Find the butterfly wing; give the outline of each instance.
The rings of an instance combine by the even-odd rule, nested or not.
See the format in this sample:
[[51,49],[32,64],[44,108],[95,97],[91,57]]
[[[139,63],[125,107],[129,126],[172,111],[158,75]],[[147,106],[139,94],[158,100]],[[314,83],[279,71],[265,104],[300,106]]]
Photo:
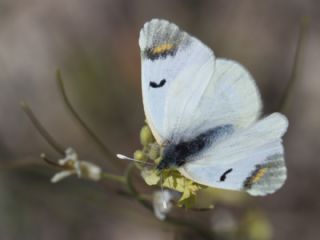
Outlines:
[[[172,108],[167,110],[166,105],[171,105],[172,100],[174,105],[176,100],[182,104],[186,104],[197,90],[197,97],[199,98],[206,87],[214,71],[215,59],[212,51],[197,39],[180,30],[176,25],[165,20],[153,19],[145,24],[140,33],[139,43],[141,51],[142,67],[142,88],[144,108],[148,124],[157,140],[160,144],[169,139],[171,133],[167,125],[172,123],[167,118],[177,118],[177,115],[171,115]],[[180,86],[180,90],[177,95],[169,94],[175,82],[175,86]],[[180,104],[174,106],[178,108]],[[178,119],[172,121],[176,123]]]
[[[262,106],[259,92],[254,81],[246,69],[236,62],[230,60],[220,59],[216,59],[214,71],[209,81],[201,92],[197,90],[197,84],[195,83],[190,96],[185,96],[184,90],[183,77],[174,82],[168,94],[166,107],[166,123],[165,128],[175,141],[179,142],[181,137],[185,140],[191,139],[200,134],[219,126],[230,124],[235,128],[243,128],[247,127],[253,123],[259,118]],[[184,95],[183,97],[173,97]]]
[[166,141],[175,142],[191,139],[195,136],[222,124],[231,124],[235,127],[243,128],[250,125],[259,117],[261,109],[261,99],[257,88],[250,74],[237,62],[221,59],[216,60],[212,51],[200,41],[181,30],[176,25],[163,20],[156,19],[146,23],[140,33],[139,45],[141,49],[142,63],[142,80],[143,100],[146,117],[154,135],[160,145]]
[[220,140],[216,137],[215,143],[203,151],[189,159],[180,169],[182,174],[196,182],[209,186],[226,189],[235,190],[245,190],[252,195],[265,195],[274,192],[282,186],[286,178],[286,169],[284,161],[284,152],[281,138],[286,131],[288,126],[288,122],[285,116],[279,113],[274,113],[269,116],[259,121],[246,129],[237,130],[228,136],[223,135]]
[[[257,122],[262,108],[260,95],[254,81],[248,72],[239,64],[233,61],[221,59],[215,59],[213,52],[200,41],[181,30],[174,24],[164,20],[155,19],[146,23],[140,33],[139,43],[141,51],[142,65],[142,87],[144,108],[148,123],[159,144],[167,142],[176,143],[187,141],[207,132],[217,132],[220,136],[214,136],[211,146],[192,156],[187,161],[180,169],[183,174],[197,182],[210,186],[221,188],[239,190],[244,189],[253,195],[262,195],[273,192],[282,185],[286,177],[286,171],[283,156],[282,136],[286,130],[288,124],[286,118],[282,115],[277,113]],[[220,129],[228,129],[225,133]]]

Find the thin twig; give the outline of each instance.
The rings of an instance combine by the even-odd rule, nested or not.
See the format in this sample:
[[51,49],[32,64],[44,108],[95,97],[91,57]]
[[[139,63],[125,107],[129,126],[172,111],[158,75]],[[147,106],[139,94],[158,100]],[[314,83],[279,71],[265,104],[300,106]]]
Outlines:
[[39,162],[33,159],[28,159],[24,160],[19,160],[7,162],[5,162],[0,165],[0,171],[13,170],[20,168],[36,165],[39,165]]
[[53,161],[49,159],[45,153],[41,153],[43,154],[40,154],[40,157],[43,161],[49,165],[53,166],[57,168],[63,169],[64,167],[60,165],[56,162]]
[[307,17],[303,17],[300,24],[299,35],[294,57],[294,61],[292,69],[288,83],[284,91],[284,93],[280,101],[279,108],[278,106],[278,111],[282,112],[286,112],[288,109],[289,103],[291,100],[291,96],[295,85],[297,81],[297,75],[299,68],[299,63],[301,56],[304,41],[306,33],[308,28],[309,22],[309,18]]
[[60,145],[47,131],[39,121],[36,117],[33,112],[29,106],[26,102],[22,101],[20,104],[20,105],[22,109],[26,114],[29,118],[34,126],[41,135],[48,143],[50,145],[60,154],[63,155],[65,154],[63,146]]
[[59,69],[57,69],[56,74],[56,78],[58,85],[60,91],[66,106],[70,112],[83,128],[86,132],[100,149],[107,159],[111,161],[112,161],[113,165],[119,167],[119,163],[114,154],[109,149],[99,138],[88,126],[82,119],[80,116],[73,107],[70,101],[67,96],[65,89],[63,80]]

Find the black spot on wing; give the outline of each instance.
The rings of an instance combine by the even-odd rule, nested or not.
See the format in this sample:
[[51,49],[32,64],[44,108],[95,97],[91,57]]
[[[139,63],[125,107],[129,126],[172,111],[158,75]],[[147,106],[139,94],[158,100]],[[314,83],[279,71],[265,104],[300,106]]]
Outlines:
[[221,175],[220,180],[220,182],[222,182],[226,180],[227,175],[231,172],[232,172],[233,169],[231,168],[227,170]]
[[166,81],[167,80],[163,79],[159,82],[161,83],[158,83],[150,81],[149,86],[153,88],[159,88],[165,85]]

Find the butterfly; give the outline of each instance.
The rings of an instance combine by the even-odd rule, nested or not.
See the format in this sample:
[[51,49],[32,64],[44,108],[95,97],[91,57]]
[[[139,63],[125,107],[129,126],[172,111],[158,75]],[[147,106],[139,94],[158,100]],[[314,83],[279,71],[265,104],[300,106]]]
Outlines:
[[259,91],[254,80],[246,69],[235,61],[223,59],[215,57],[213,51],[199,40],[182,30],[176,25],[165,20],[154,19],[144,24],[140,32],[139,42],[142,64],[142,89],[144,110],[148,124],[158,144],[163,147],[162,160],[156,167],[159,171],[170,168],[177,168],[181,174],[195,182],[212,187],[233,190],[245,191],[252,195],[266,195],[274,192],[284,184],[287,172],[284,160],[284,149],[282,143],[282,137],[287,130],[288,124],[287,118],[282,113],[273,113],[260,119],[262,103]]

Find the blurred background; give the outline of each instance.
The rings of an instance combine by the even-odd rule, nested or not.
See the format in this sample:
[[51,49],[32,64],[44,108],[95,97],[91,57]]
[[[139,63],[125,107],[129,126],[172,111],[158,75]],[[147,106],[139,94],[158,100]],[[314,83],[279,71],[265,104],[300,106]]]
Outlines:
[[185,218],[194,220],[210,228],[219,228],[215,222],[221,220],[234,223],[244,209],[258,209],[265,219],[265,226],[254,239],[318,239],[320,235],[319,221],[320,215],[319,170],[320,114],[319,110],[320,94],[320,2],[315,0],[225,1],[165,0],[161,1],[139,0],[54,0],[0,0],[0,239],[64,240],[109,239],[182,239],[180,235],[198,237],[187,232],[178,235],[175,228],[159,221],[151,214],[135,202],[116,195],[109,189],[122,188],[114,183],[99,184],[73,178],[52,185],[49,180],[56,170],[43,164],[39,156],[44,151],[53,160],[61,158],[41,137],[19,106],[19,101],[26,100],[38,118],[59,143],[66,147],[71,146],[79,152],[80,158],[100,164],[107,172],[110,166],[65,107],[55,81],[55,71],[58,66],[63,75],[68,95],[73,105],[87,123],[115,153],[120,152],[129,155],[140,146],[138,135],[144,121],[144,117],[140,87],[140,58],[138,44],[138,33],[144,23],[152,18],[164,18],[174,22],[212,48],[217,56],[236,60],[248,68],[256,80],[263,98],[265,115],[276,110],[291,75],[302,16],[309,16],[310,23],[304,39],[298,64],[297,82],[286,114],[291,124],[284,140],[289,177],[284,187],[274,195],[261,198],[251,198],[245,202],[229,196],[228,201],[218,201],[214,210],[198,213],[181,211],[177,214]]

